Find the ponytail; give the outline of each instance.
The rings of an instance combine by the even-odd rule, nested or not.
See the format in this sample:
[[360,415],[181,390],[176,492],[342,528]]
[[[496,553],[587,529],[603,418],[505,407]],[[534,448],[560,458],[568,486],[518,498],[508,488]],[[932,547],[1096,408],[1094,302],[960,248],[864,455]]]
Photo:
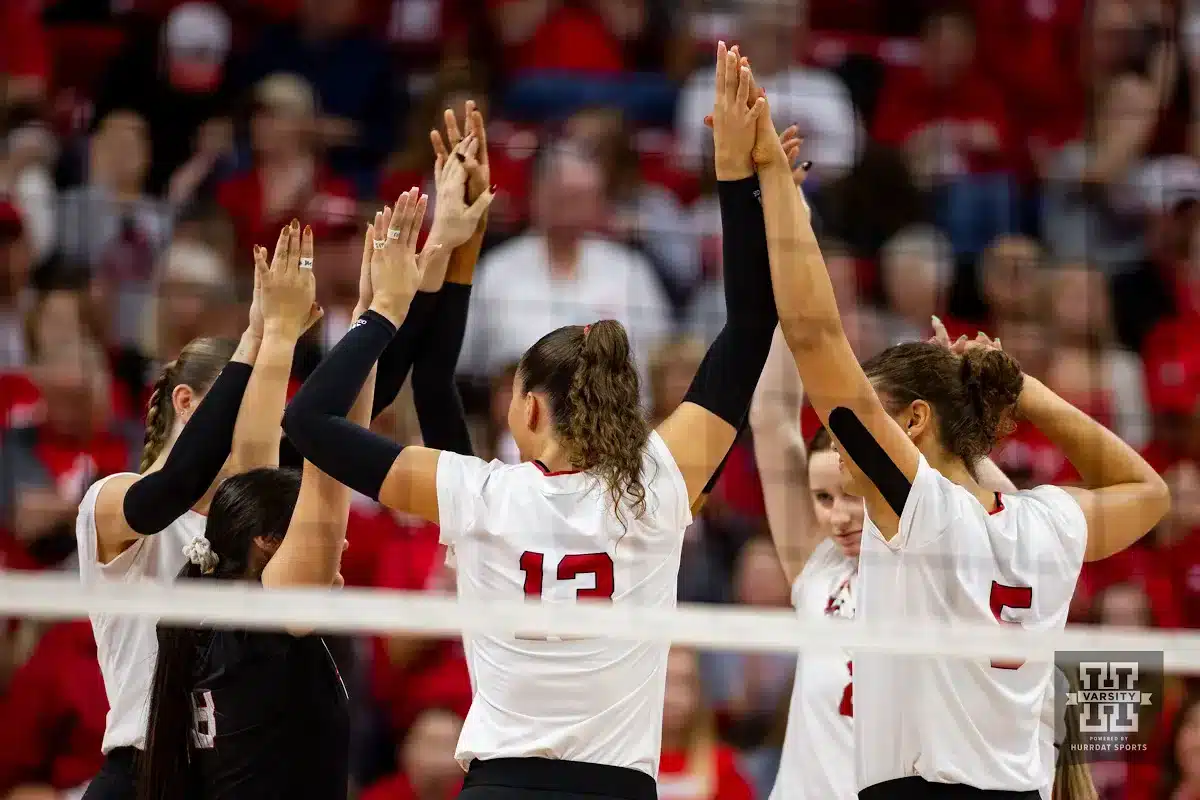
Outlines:
[[[1056,764],[1052,786],[1052,800],[1098,800],[1098,794],[1093,783],[1085,752],[1081,747],[1082,739],[1077,714],[1068,709],[1062,719],[1057,721],[1063,725],[1061,741],[1056,729],[1053,733],[1056,750]],[[1078,680],[1070,674],[1076,670],[1073,665],[1068,671],[1055,667],[1056,696],[1065,696],[1067,692],[1079,691]]]
[[[189,776],[194,747],[192,738],[195,725],[192,692],[200,630],[159,624],[157,630],[158,651],[152,684],[145,751],[139,757],[136,800],[174,800],[188,796]],[[179,579],[199,579],[203,577],[199,566],[188,562],[178,575]]]
[[565,326],[545,335],[526,351],[518,365],[518,375],[525,392],[546,392],[555,432],[567,450],[572,466],[595,475],[605,487],[618,520],[625,526],[629,509],[637,519],[646,509],[646,491],[642,481],[642,455],[651,431],[640,406],[640,383],[626,331],[618,321],[604,320],[585,326]]
[[962,357],[960,375],[966,398],[972,410],[975,423],[971,428],[979,446],[990,452],[998,440],[1009,434],[1015,428],[1014,411],[1023,387],[1024,376],[1020,366],[1012,356],[1000,350],[978,347],[967,351]]
[[175,385],[174,376],[177,370],[177,362],[173,361],[165,366],[155,382],[147,405],[144,443],[139,470],[142,474],[157,460],[163,449],[170,432],[170,424],[173,417],[172,392]]
[[620,323],[612,320],[603,320],[584,328],[580,352],[567,396],[568,434],[573,460],[578,467],[597,475],[603,483],[612,501],[616,517],[625,524],[623,505],[628,501],[636,519],[646,511],[646,492],[641,480],[642,454],[649,436],[649,427],[640,407],[640,381],[632,359],[630,345],[625,329]]
[[157,461],[170,439],[175,420],[173,394],[176,387],[184,385],[201,394],[207,391],[235,352],[236,343],[228,340],[205,337],[188,342],[176,359],[165,366],[155,382],[147,406],[144,445],[139,471],[143,473]]

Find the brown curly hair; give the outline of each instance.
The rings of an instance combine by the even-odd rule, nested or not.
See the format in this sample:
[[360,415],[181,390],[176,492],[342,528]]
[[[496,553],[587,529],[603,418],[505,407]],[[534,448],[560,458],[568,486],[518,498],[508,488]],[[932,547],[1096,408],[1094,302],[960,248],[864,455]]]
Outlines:
[[524,392],[544,392],[548,399],[554,431],[567,450],[572,466],[599,477],[611,498],[617,519],[626,524],[626,508],[638,519],[646,509],[646,491],[642,481],[642,454],[651,432],[640,405],[640,379],[634,363],[627,333],[618,321],[604,320],[587,326],[565,326],[545,335],[525,352],[518,365],[517,374]]
[[1015,406],[1023,385],[1023,374],[1017,360],[1000,350],[975,348],[960,356],[940,345],[928,342],[908,342],[888,348],[864,363],[863,368],[890,413],[896,413],[917,400],[927,401],[937,416],[937,438],[946,450],[961,458],[969,467],[992,451],[996,442],[1013,430]]

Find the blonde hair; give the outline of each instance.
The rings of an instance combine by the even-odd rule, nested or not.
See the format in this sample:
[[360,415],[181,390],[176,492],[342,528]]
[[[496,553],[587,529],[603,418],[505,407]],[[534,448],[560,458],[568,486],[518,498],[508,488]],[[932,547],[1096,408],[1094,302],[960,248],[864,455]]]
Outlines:
[[175,412],[172,397],[175,388],[183,384],[200,393],[206,391],[215,380],[235,351],[235,343],[228,340],[205,337],[193,340],[182,350],[177,358],[165,365],[155,382],[147,405],[144,443],[139,472],[145,472],[160,456],[169,438],[175,419]]

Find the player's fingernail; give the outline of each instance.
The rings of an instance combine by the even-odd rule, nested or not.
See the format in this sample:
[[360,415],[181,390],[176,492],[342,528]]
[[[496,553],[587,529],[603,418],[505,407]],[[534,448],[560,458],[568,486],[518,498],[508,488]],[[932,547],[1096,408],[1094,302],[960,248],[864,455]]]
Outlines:
[[810,170],[813,165],[813,161],[805,161],[800,164],[802,169],[806,172]]
[[291,227],[293,231],[299,230],[300,224],[298,219],[294,218],[291,222]]
[[936,315],[932,315],[934,316],[931,316],[932,323],[935,325],[941,325],[941,321],[939,317]]

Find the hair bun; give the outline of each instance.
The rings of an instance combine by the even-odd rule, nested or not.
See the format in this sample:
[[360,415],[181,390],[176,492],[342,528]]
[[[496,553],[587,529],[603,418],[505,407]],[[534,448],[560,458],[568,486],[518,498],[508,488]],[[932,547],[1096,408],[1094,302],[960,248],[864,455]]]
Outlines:
[[1010,355],[999,349],[983,347],[977,347],[968,350],[962,357],[962,382],[973,410],[981,422],[987,439],[992,445],[1015,429],[1014,409],[1023,388],[1024,375],[1018,362]]

